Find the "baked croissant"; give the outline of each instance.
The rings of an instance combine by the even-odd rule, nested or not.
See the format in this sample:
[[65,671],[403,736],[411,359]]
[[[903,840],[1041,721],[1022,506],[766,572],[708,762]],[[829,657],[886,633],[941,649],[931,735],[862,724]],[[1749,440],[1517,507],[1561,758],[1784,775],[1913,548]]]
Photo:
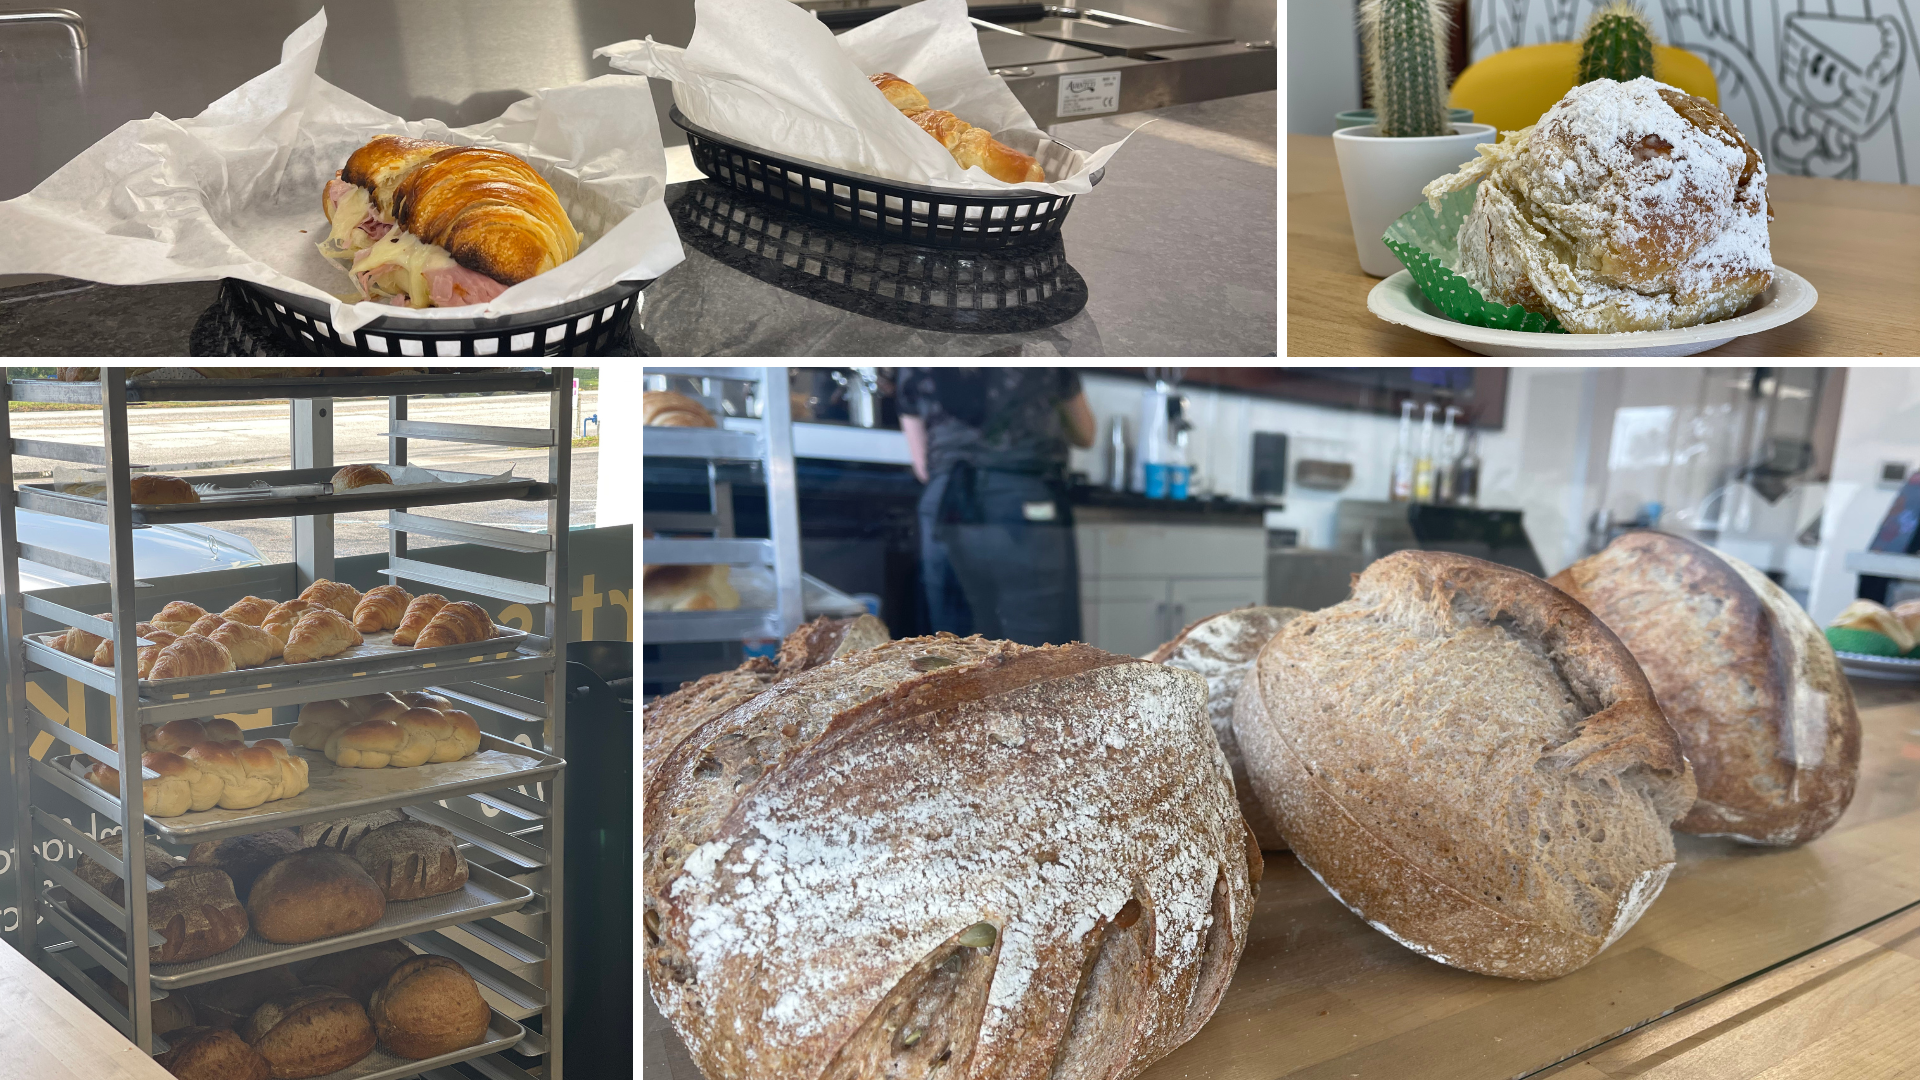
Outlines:
[[236,670],[234,659],[224,646],[204,636],[190,633],[182,635],[160,650],[147,677],[156,680],[217,674]]
[[365,593],[353,613],[353,621],[356,629],[364,633],[385,631],[399,626],[412,599],[411,595],[399,586],[390,584],[376,587]]
[[210,636],[214,630],[226,624],[227,620],[223,615],[210,613],[192,623],[184,633],[197,634],[204,636]]
[[315,581],[300,594],[298,599],[334,609],[350,619],[361,598],[361,593],[351,585],[323,578]]
[[389,485],[393,483],[392,477],[384,470],[375,465],[363,464],[354,464],[341,469],[332,477],[331,482],[336,491],[376,485]]
[[157,629],[169,630],[177,634],[187,633],[196,621],[208,614],[205,609],[196,604],[185,601],[172,601],[167,604],[148,621]]
[[322,606],[305,600],[293,600],[284,602],[274,607],[261,625],[262,629],[275,637],[283,647],[294,624],[307,612],[317,609]]
[[289,664],[309,662],[334,656],[363,643],[364,639],[347,617],[330,608],[318,608],[303,615],[290,631],[284,650],[284,660]]
[[267,616],[276,606],[274,602],[260,597],[248,595],[227,608],[221,615],[230,621],[237,622],[256,627],[261,626]]
[[[114,642],[102,638],[91,658],[95,666],[110,667],[114,664],[115,653]],[[156,641],[151,634],[159,629],[149,622],[138,622],[135,627],[136,636]]]
[[490,639],[495,634],[494,623],[486,611],[477,604],[462,601],[449,603],[440,609],[415,640],[414,648],[428,648],[471,643]]
[[247,668],[264,665],[283,651],[283,644],[272,635],[257,627],[227,621],[208,635],[209,639],[225,647],[233,658],[236,667]]
[[997,141],[984,129],[976,128],[947,111],[932,109],[926,96],[910,83],[891,73],[869,75],[870,82],[884,94],[889,102],[942,144],[962,167],[979,167],[995,178],[1008,183],[1044,182],[1047,177],[1035,158]]
[[508,287],[552,269],[576,255],[584,238],[573,226],[553,189],[526,161],[504,151],[381,134],[356,151],[323,192],[322,205],[332,227],[321,253],[335,260],[351,260],[350,272],[366,298],[420,307],[486,303]]
[[428,593],[414,598],[408,605],[403,617],[392,639],[393,644],[399,646],[413,646],[419,634],[439,611],[449,603],[447,598],[437,593]]
[[[54,641],[54,647],[67,654],[92,661],[98,650],[107,639],[78,628],[70,628]],[[104,621],[111,621],[111,614],[101,614],[94,616]]]
[[[179,635],[169,631],[155,628],[148,630],[140,635],[156,644],[138,647],[136,657],[137,679],[148,679],[160,653],[168,646],[178,640]],[[112,642],[103,643],[103,649],[111,650]],[[112,656],[109,652],[108,663],[112,664]]]

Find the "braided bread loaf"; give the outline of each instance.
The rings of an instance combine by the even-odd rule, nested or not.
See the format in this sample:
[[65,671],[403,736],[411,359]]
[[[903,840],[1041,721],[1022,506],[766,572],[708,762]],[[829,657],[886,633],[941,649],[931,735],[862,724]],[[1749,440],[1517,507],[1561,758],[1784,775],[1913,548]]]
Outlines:
[[725,712],[712,712],[663,749],[645,793],[644,916],[647,966],[655,999],[710,1080],[813,1080],[921,1075],[944,1061],[943,1076],[1132,1076],[1197,1032],[1216,1008],[1242,950],[1262,861],[1235,803],[1225,763],[1206,720],[1206,683],[1195,675],[1078,645],[1039,648],[946,635],[880,644],[799,673]]

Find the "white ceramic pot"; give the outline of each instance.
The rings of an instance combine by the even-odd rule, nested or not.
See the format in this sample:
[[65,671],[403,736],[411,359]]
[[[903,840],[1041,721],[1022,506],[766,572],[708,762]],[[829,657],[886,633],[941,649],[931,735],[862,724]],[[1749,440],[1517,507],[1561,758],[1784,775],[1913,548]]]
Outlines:
[[1400,261],[1380,239],[1387,227],[1422,201],[1421,189],[1434,179],[1454,171],[1475,158],[1475,144],[1495,142],[1496,132],[1491,124],[1455,124],[1455,135],[1428,137],[1389,138],[1378,135],[1376,124],[1342,129],[1333,132],[1336,154],[1362,270],[1375,277],[1387,277],[1404,269]]

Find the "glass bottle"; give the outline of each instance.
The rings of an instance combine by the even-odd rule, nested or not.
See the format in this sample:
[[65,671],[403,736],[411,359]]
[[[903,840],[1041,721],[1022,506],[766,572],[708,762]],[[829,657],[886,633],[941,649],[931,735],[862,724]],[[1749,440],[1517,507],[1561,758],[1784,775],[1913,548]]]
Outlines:
[[1392,501],[1404,502],[1412,499],[1414,487],[1414,470],[1412,416],[1414,404],[1410,399],[1402,402],[1397,444],[1393,461],[1390,488],[1390,497]]
[[1439,455],[1435,468],[1435,503],[1442,505],[1452,505],[1457,499],[1457,467],[1460,451],[1455,421],[1462,411],[1457,406],[1446,406]]
[[1419,447],[1414,468],[1414,483],[1413,500],[1420,503],[1433,502],[1434,486],[1434,418],[1439,406],[1430,402],[1425,405],[1419,441]]
[[1455,467],[1455,497],[1458,504],[1464,506],[1478,506],[1478,489],[1482,465],[1477,446],[1478,434],[1476,429],[1469,427],[1466,432],[1465,447]]

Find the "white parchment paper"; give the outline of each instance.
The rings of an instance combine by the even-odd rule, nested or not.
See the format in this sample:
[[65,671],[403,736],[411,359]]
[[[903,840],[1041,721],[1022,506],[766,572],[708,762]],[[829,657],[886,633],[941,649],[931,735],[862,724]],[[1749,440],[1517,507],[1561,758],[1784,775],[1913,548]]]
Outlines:
[[[538,91],[492,121],[453,130],[437,120],[409,121],[376,108],[314,74],[328,23],[324,9],[285,40],[279,65],[244,84],[187,120],[153,117],[124,124],[25,195],[0,204],[0,273],[53,274],[121,285],[237,278],[329,302],[335,326],[351,331],[382,315],[426,320],[499,316],[545,308],[588,296],[621,280],[655,278],[685,257],[663,200],[668,166],[645,79],[610,74],[575,86]],[[338,299],[354,291],[350,277],[315,248],[329,231],[321,200],[324,187],[353,151],[383,132],[495,148],[523,157],[552,185],[585,241],[577,257],[480,305],[419,310]]]
[[[685,50],[646,39],[625,41],[595,51],[618,69],[672,81],[678,109],[694,124],[754,147],[853,172],[912,183],[962,189],[1033,190],[1076,196],[1092,189],[1091,173],[1103,167],[1125,140],[1088,152],[1058,146],[1037,126],[1004,81],[987,68],[964,0],[921,0],[836,37],[817,17],[789,0],[695,0],[696,30]],[[1051,182],[1013,185],[993,178],[979,168],[962,169],[941,144],[892,106],[866,76],[889,71],[918,86],[936,109],[943,109],[1041,161]]]

